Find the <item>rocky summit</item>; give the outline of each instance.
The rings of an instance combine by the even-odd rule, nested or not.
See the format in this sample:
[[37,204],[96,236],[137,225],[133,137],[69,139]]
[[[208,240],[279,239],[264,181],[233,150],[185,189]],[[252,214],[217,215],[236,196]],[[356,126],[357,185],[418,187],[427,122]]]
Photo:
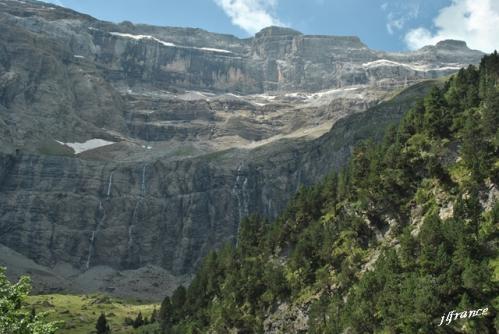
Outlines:
[[235,242],[240,219],[254,212],[274,219],[301,185],[311,184],[344,165],[354,144],[367,135],[380,135],[387,124],[399,119],[411,104],[410,96],[425,94],[431,81],[481,61],[482,52],[470,50],[463,41],[445,41],[413,52],[393,53],[371,50],[358,37],[305,35],[289,28],[268,27],[247,40],[197,29],[104,22],[68,9],[36,1],[0,0],[0,244],[0,265],[8,265],[10,276],[27,272],[36,277],[35,288],[41,291],[104,291],[124,295],[138,294],[153,299],[188,279],[208,251],[228,242]]

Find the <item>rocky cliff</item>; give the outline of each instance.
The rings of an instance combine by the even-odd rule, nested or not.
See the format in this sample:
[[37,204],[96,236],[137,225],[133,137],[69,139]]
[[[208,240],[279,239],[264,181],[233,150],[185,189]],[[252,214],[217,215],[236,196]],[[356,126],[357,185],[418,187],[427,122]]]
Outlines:
[[[423,80],[446,75],[465,65],[479,62],[482,53],[468,49],[462,42],[446,41],[414,52],[388,53],[371,50],[356,37],[308,36],[287,28],[268,27],[248,40],[201,30],[103,22],[67,9],[35,1],[0,0],[0,243],[69,279],[103,266],[117,270],[137,270],[151,264],[178,276],[191,273],[208,250],[234,239],[240,218],[252,213],[275,217],[300,185],[315,182],[331,170],[343,165],[354,143],[368,135],[378,135],[388,123],[398,120],[415,98],[426,91],[431,81],[414,86],[392,100],[393,92]],[[63,264],[73,269],[57,271]],[[98,286],[107,289],[111,282]]]

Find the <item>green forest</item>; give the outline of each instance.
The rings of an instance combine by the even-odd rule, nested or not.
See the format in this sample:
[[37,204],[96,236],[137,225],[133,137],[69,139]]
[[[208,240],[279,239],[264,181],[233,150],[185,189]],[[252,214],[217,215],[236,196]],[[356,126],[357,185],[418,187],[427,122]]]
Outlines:
[[[499,205],[492,195],[499,183],[499,121],[499,55],[495,53],[483,58],[479,67],[472,66],[461,70],[441,87],[435,87],[407,113],[400,124],[389,128],[381,142],[365,141],[354,149],[348,166],[338,173],[332,173],[318,185],[300,189],[284,213],[273,223],[255,215],[242,220],[237,245],[229,245],[208,255],[188,288],[181,287],[163,301],[159,315],[161,328],[150,332],[175,333],[262,333],[269,324],[265,319],[283,307],[307,314],[307,333],[496,333],[499,328],[498,240]],[[488,307],[487,315],[453,321],[450,325],[439,325],[442,317],[453,310],[458,312]],[[292,313],[288,319],[296,320]]]

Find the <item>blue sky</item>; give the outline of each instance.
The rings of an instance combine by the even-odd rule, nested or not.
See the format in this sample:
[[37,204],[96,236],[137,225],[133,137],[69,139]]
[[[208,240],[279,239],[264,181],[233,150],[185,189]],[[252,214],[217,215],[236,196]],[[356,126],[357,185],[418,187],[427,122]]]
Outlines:
[[47,0],[91,15],[99,19],[120,22],[126,20],[136,23],[146,23],[165,26],[184,26],[201,28],[213,32],[227,33],[242,37],[252,36],[255,32],[268,25],[285,25],[307,34],[350,35],[359,36],[369,47],[381,50],[401,50],[414,49],[449,38],[465,40],[470,47],[489,52],[499,47],[499,6],[499,0],[257,0],[87,0]]

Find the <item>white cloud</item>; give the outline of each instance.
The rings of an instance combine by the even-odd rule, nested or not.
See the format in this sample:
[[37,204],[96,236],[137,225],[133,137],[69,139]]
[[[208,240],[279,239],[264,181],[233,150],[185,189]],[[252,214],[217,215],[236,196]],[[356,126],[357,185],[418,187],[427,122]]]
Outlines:
[[214,0],[217,5],[223,9],[225,13],[229,16],[233,24],[238,26],[247,32],[253,34],[268,26],[276,25],[283,26],[284,24],[277,18],[273,14],[277,5],[278,0]]
[[403,29],[407,22],[418,17],[420,13],[420,6],[419,2],[411,1],[403,3],[397,3],[391,4],[387,2],[383,3],[380,8],[385,12],[387,12],[387,21],[386,26],[387,30],[391,35],[398,31]]
[[442,9],[434,20],[436,30],[435,34],[426,28],[422,27],[417,28],[410,31],[406,34],[405,39],[406,43],[410,49],[417,49],[427,45],[431,45],[446,39],[454,39],[466,41],[469,47],[487,52],[491,52],[499,47],[499,0],[453,0],[451,5]]
[[395,30],[400,30],[404,27],[405,23],[405,18],[401,17],[396,18],[394,14],[389,12],[387,20],[388,19],[386,26],[387,30],[390,34],[394,34]]

